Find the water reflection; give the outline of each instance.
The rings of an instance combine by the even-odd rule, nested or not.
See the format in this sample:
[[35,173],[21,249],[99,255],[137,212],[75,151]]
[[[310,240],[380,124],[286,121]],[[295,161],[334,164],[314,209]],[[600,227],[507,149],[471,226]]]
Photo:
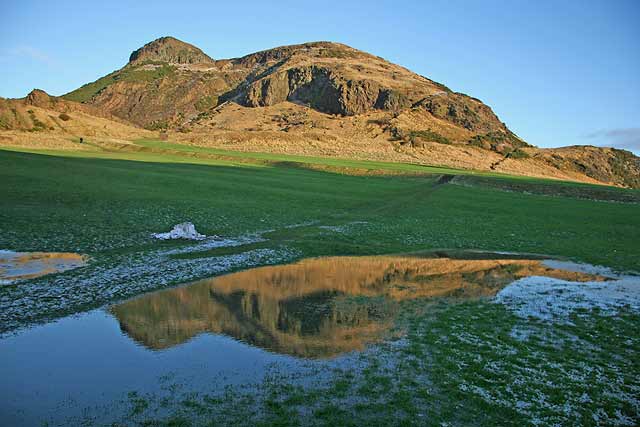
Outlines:
[[553,277],[572,281],[593,280],[593,276],[545,267],[540,260],[514,259],[466,259],[384,256],[372,257],[341,257],[310,259],[289,265],[262,267],[197,282],[185,287],[159,291],[110,308],[120,323],[121,329],[133,339],[150,349],[163,349],[178,345],[201,333],[224,334],[253,345],[280,353],[309,358],[331,357],[348,351],[361,350],[366,344],[380,340],[391,326],[401,300],[412,298],[447,297],[468,298],[494,295],[503,287],[514,280],[532,275]]
[[5,250],[0,250],[0,285],[5,284],[11,284],[20,280],[30,279],[53,273],[61,272],[86,265],[87,261],[86,257],[82,255],[73,253],[37,252],[16,252]]

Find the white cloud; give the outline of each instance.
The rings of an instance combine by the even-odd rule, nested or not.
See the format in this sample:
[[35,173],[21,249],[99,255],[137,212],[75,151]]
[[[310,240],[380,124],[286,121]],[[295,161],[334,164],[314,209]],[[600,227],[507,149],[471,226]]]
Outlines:
[[586,135],[587,138],[596,140],[595,143],[602,146],[608,146],[626,149],[639,153],[640,151],[640,128],[620,128],[618,129],[614,129],[602,130]]
[[9,61],[12,58],[18,57],[30,59],[34,61],[42,63],[46,65],[51,66],[56,65],[56,61],[49,55],[45,52],[41,50],[31,46],[25,45],[20,45],[6,50],[3,52],[2,59]]

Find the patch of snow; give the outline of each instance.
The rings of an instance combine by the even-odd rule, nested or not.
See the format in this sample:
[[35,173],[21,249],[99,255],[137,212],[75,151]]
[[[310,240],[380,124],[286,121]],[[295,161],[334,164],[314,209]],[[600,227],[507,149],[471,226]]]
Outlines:
[[331,226],[321,225],[323,226],[318,226],[318,228],[331,231],[338,232],[342,232],[344,231],[344,227],[342,226]]
[[550,268],[583,273],[603,276],[609,278],[615,278],[619,276],[612,270],[608,267],[577,263],[568,261],[550,260],[544,260],[542,264]]
[[264,238],[257,234],[255,235],[246,235],[233,238],[221,238],[217,236],[201,240],[196,244],[181,248],[177,248],[165,251],[164,254],[169,255],[182,254],[187,253],[202,252],[213,249],[225,247],[232,247],[246,245],[248,244],[266,241]]
[[545,277],[533,276],[517,280],[500,291],[495,298],[495,302],[503,304],[520,317],[525,318],[533,317],[545,321],[556,321],[570,324],[568,318],[570,314],[582,309],[590,310],[596,308],[606,315],[616,314],[620,308],[625,307],[640,311],[640,276],[618,276],[613,280],[602,282],[574,282]]
[[[307,221],[300,223],[292,224],[284,226],[283,228],[288,229],[292,229],[296,228],[309,226],[317,224],[320,221],[316,220],[309,220],[311,221]],[[274,231],[276,230],[271,230]]]
[[366,221],[354,221],[343,225],[334,226],[324,225],[318,226],[318,228],[340,233],[348,232],[352,227],[352,226],[357,225],[368,224],[368,222]]
[[510,336],[515,339],[521,342],[523,342],[528,341],[531,335],[532,331],[529,329],[520,328],[514,327],[510,332]]
[[175,225],[171,231],[164,233],[153,233],[152,237],[162,240],[182,239],[193,240],[202,240],[208,237],[197,232],[193,223],[189,222],[186,222]]

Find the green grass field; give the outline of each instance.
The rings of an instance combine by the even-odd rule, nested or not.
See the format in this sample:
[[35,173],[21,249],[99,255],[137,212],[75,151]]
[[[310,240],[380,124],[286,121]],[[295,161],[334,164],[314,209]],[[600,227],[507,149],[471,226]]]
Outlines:
[[[190,220],[201,233],[229,238],[259,234],[263,240],[234,247],[206,249],[175,254],[175,260],[192,260],[253,250],[286,248],[293,257],[403,253],[439,249],[475,249],[543,254],[624,270],[640,271],[640,205],[637,191],[408,165],[209,150],[141,140],[138,144],[149,151],[27,152],[0,150],[0,248],[21,251],[73,251],[90,255],[95,269],[166,248],[182,248],[184,243],[155,242],[149,234],[169,230],[174,224]],[[265,384],[259,397],[228,391],[226,396],[176,396],[174,414],[158,418],[143,412],[152,402],[136,396],[131,403],[141,425],[216,425],[214,420],[236,419],[238,425],[308,425],[333,425],[392,425],[422,425],[425,418],[431,423],[527,425],[538,419],[543,426],[556,423],[597,424],[591,416],[597,403],[605,405],[600,421],[637,416],[637,408],[626,400],[640,398],[632,383],[639,370],[636,357],[640,342],[629,335],[639,322],[638,314],[626,313],[613,323],[597,314],[574,318],[574,324],[555,328],[517,318],[496,304],[440,305],[432,311],[410,306],[397,327],[407,331],[407,346],[398,352],[392,345],[367,356],[359,372],[340,371],[324,386],[304,390],[284,379]],[[0,316],[3,331],[117,301],[152,288],[126,293],[88,294],[64,307],[33,303],[30,313],[12,317],[7,308]],[[8,308],[14,300],[34,301],[49,291],[36,280],[26,291],[20,285],[0,287],[0,301]],[[509,335],[509,330],[531,326],[533,339],[524,344]],[[608,365],[600,374],[580,376],[580,365]],[[524,381],[511,388],[503,385],[516,376]],[[463,175],[459,180],[441,181],[442,175]],[[177,279],[158,284],[156,288],[179,284]],[[606,387],[622,383],[615,396]],[[208,419],[210,424],[192,421],[194,415]],[[530,390],[540,390],[546,401]]]
[[[637,191],[510,177],[463,181],[464,185],[436,183],[440,174],[457,173],[452,170],[416,166],[330,160],[332,166],[343,168],[342,173],[291,166],[283,155],[273,156],[281,163],[277,166],[238,164],[225,160],[147,153],[83,152],[42,154],[0,151],[0,220],[3,224],[0,247],[18,250],[56,250],[78,251],[96,255],[107,250],[126,251],[129,246],[154,245],[147,237],[149,233],[166,230],[179,221],[192,221],[202,233],[228,236],[272,230],[271,239],[293,246],[307,256],[406,252],[437,248],[501,250],[547,254],[622,269],[640,269],[640,205],[572,198],[572,188],[579,195],[606,191],[632,200],[637,197]],[[364,222],[348,239],[338,233],[331,239],[318,239],[318,234],[327,232],[317,226],[340,226],[351,222]],[[348,175],[351,167],[380,169],[381,165],[401,171],[420,171],[423,175]],[[524,191],[541,186],[547,194],[528,194]],[[314,221],[313,226],[290,229],[284,227]],[[305,157],[305,163],[317,160]],[[257,158],[243,152],[244,157]]]

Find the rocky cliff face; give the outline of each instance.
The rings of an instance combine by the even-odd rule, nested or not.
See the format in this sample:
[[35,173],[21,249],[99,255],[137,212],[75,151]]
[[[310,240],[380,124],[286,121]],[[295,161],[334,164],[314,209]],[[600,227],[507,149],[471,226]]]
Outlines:
[[[251,83],[246,90],[241,100],[245,105],[254,107],[274,105],[281,102],[290,101],[307,105],[322,112],[347,116],[361,114],[375,109],[390,110],[400,110],[400,100],[407,98],[402,94],[384,87],[374,80],[350,80],[330,68],[313,66],[297,67],[274,73]],[[405,108],[409,106],[409,101],[403,103]]]
[[484,134],[492,132],[502,132],[506,134],[509,132],[505,124],[501,122],[491,109],[480,101],[462,94],[450,92],[441,92],[426,97],[415,104],[416,107],[423,108],[435,117],[452,123],[470,131]]
[[399,111],[408,108],[428,96],[443,92],[451,92],[447,88],[432,81],[386,61],[380,58],[337,43],[317,42],[286,47],[251,55],[240,60],[244,64],[259,64],[264,70],[246,82],[246,88],[241,88],[242,96],[239,100],[249,106],[266,106],[288,101],[302,103],[322,112],[347,116],[361,114],[374,110]]

